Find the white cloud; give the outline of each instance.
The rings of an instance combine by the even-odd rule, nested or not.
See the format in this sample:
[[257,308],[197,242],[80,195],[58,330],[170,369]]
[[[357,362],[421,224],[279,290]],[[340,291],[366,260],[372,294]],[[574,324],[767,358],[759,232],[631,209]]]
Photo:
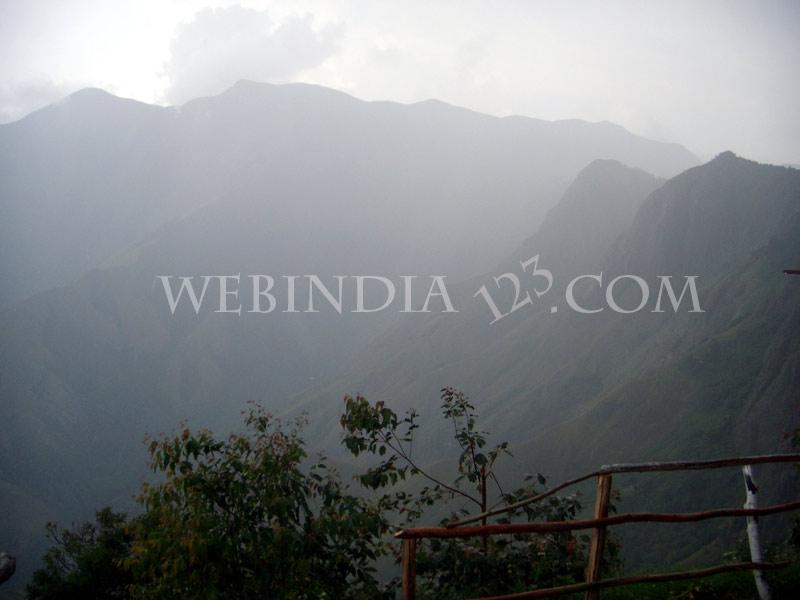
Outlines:
[[167,101],[178,104],[197,97],[219,93],[240,79],[278,82],[289,81],[305,71],[319,66],[336,51],[336,44],[342,32],[340,27],[329,26],[317,31],[311,14],[288,17],[276,23],[267,12],[236,6],[206,10],[197,13],[193,21],[179,26],[170,47],[171,57],[165,65],[164,74],[168,81],[164,96]]

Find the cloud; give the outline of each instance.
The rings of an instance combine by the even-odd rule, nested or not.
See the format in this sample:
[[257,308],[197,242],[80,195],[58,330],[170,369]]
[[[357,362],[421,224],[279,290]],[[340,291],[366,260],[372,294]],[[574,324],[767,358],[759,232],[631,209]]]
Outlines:
[[193,21],[179,26],[170,47],[171,57],[165,65],[164,74],[168,82],[163,96],[168,102],[179,104],[196,97],[219,93],[240,79],[276,82],[290,81],[304,71],[317,67],[336,52],[336,44],[342,33],[341,27],[328,26],[319,31],[313,29],[313,15],[288,17],[279,23],[274,22],[267,12],[236,6],[202,10],[196,14]]
[[82,86],[75,84],[54,82],[46,79],[35,79],[8,83],[0,83],[0,123],[8,123],[19,119],[36,110],[61,99]]

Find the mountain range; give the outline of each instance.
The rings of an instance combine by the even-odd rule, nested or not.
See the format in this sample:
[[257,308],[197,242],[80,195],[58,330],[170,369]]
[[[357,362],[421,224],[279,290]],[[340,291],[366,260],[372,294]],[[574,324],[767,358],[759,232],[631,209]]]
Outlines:
[[[593,471],[604,464],[657,460],[681,460],[791,451],[786,435],[798,426],[800,391],[800,283],[783,274],[784,267],[800,262],[800,171],[755,163],[727,153],[664,182],[613,161],[595,161],[580,173],[536,234],[490,274],[465,283],[453,301],[470,307],[464,313],[411,320],[379,340],[354,361],[356,368],[326,387],[296,400],[313,415],[330,408],[319,424],[334,419],[337,407],[326,400],[342,389],[420,411],[423,423],[436,418],[436,388],[456,384],[469,392],[497,440],[512,440],[517,458],[508,468],[511,478],[538,471],[563,479]],[[632,510],[695,510],[740,504],[741,475],[730,470],[661,477],[621,476],[623,507]],[[742,528],[723,522],[717,529],[693,529],[694,539],[647,528],[623,528],[627,561],[636,566],[710,560],[741,538]],[[519,262],[535,255],[555,275],[552,290],[532,304],[491,325],[492,315],[481,302],[468,302],[475,290],[502,272],[520,272]],[[634,274],[649,283],[650,298],[644,310],[626,315],[610,309],[604,292],[615,276]],[[653,313],[662,276],[695,276],[701,312],[693,312],[688,292],[679,311],[663,311]],[[797,482],[792,469],[763,469],[765,497],[774,500],[797,494]],[[579,305],[603,312],[583,315],[565,306],[566,284],[580,274],[602,277],[603,288],[593,280],[573,291]],[[441,432],[434,430],[415,441],[416,451],[433,458],[441,454]],[[626,311],[635,308],[642,297],[638,286],[617,287],[616,300]],[[508,292],[498,305],[510,306],[514,296]],[[332,446],[336,434],[328,432],[326,446]],[[529,281],[528,290],[542,285]]]
[[[614,158],[660,175],[673,175],[698,161],[681,146],[646,140],[610,123],[550,122],[521,117],[496,118],[433,101],[405,105],[389,102],[365,102],[331,89],[301,84],[279,86],[242,81],[218,96],[198,99],[179,107],[159,107],[119,98],[97,89],[85,89],[11,124],[0,125],[0,257],[0,305],[8,305],[34,293],[62,285],[126,251],[167,224],[205,208],[239,214],[251,209],[269,214],[260,235],[279,236],[302,232],[306,243],[305,254],[312,259],[360,255],[365,267],[378,265],[383,271],[424,266],[456,275],[476,273],[507,254],[530,231],[576,173],[593,158]],[[453,233],[445,245],[436,230],[445,222]],[[256,245],[252,253],[273,250]]]
[[[106,503],[127,509],[146,470],[143,436],[173,429],[181,420],[222,431],[236,426],[246,401],[258,400],[278,414],[310,413],[309,444],[336,456],[342,395],[359,391],[399,409],[415,407],[425,421],[417,449],[421,459],[434,465],[443,452],[441,431],[433,426],[439,388],[455,384],[473,397],[495,438],[510,440],[515,450],[508,477],[538,470],[557,480],[607,462],[693,458],[784,449],[784,433],[796,426],[800,370],[800,281],[787,280],[781,270],[800,262],[800,172],[722,154],[703,166],[683,147],[642,139],[613,124],[492,117],[434,101],[411,105],[361,101],[333,90],[300,84],[281,86],[241,82],[221,95],[170,108],[150,106],[88,89],[0,129],[0,331],[0,407],[4,416],[0,452],[14,459],[0,464],[0,547],[16,549],[22,579],[44,550],[44,521],[86,518]],[[184,310],[171,314],[156,276],[215,273],[319,274],[446,275],[458,314],[282,314],[237,316]],[[578,314],[565,303],[567,284],[578,276],[601,274],[604,285],[623,273],[640,276],[652,286],[648,311]],[[623,503],[681,509],[700,502],[740,504],[739,481],[725,473],[703,488],[691,477],[644,483],[622,478]],[[678,544],[648,532],[624,534],[628,557],[701,560],[718,553],[737,532],[733,528],[703,532]],[[533,257],[554,275],[549,291],[496,323],[476,292],[484,284],[501,306],[510,306],[509,286],[496,287],[493,278],[505,272],[523,275],[520,263]],[[695,276],[703,312],[651,312],[660,275]],[[588,280],[573,289],[581,306],[602,307],[602,287]],[[768,491],[779,498],[795,489],[785,472],[764,471]],[[636,304],[635,287],[619,286],[620,305]],[[540,289],[542,278],[523,280],[527,290]]]

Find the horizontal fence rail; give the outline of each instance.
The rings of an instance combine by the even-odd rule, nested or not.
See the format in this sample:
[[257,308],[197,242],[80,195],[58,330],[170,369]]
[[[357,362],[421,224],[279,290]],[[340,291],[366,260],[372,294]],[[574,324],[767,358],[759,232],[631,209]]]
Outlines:
[[759,455],[742,457],[714,459],[695,461],[624,463],[601,466],[600,473],[608,473],[615,474],[620,473],[692,470],[713,469],[728,467],[772,463],[791,463],[800,461],[800,454],[796,453],[787,454]]
[[685,523],[725,517],[734,517],[763,516],[800,509],[800,500],[786,503],[753,509],[740,509],[730,508],[688,513],[626,513],[603,518],[563,521],[497,524],[482,526],[451,528],[447,527],[426,527],[402,529],[393,535],[399,539],[444,538],[466,538],[487,535],[509,535],[531,533],[551,533],[611,526],[629,523],[657,522],[664,523]]
[[796,453],[788,454],[760,455],[743,457],[690,461],[627,463],[604,465],[598,470],[566,481],[540,494],[470,517],[448,523],[446,527],[456,527],[480,521],[485,518],[500,515],[539,501],[569,487],[604,474],[617,474],[624,473],[714,469],[727,467],[771,463],[779,463],[800,462],[800,454]]
[[[414,600],[416,596],[416,553],[418,540],[429,538],[466,538],[480,536],[534,534],[545,534],[584,529],[594,529],[590,547],[585,582],[550,588],[483,598],[480,600],[497,600],[552,597],[586,591],[586,600],[598,600],[600,589],[644,583],[653,583],[705,577],[732,571],[753,571],[761,598],[770,598],[763,571],[786,567],[789,562],[769,563],[762,561],[757,529],[757,517],[781,513],[800,509],[800,500],[758,508],[755,499],[758,489],[752,479],[751,465],[775,463],[800,463],[800,453],[725,458],[695,461],[650,462],[604,465],[599,470],[566,481],[540,494],[438,527],[424,527],[406,528],[395,533],[395,537],[403,541],[403,600]],[[751,562],[720,565],[704,569],[658,574],[600,579],[600,568],[607,527],[630,523],[658,522],[663,523],[680,523],[695,522],[726,517],[746,517],[748,524],[748,534],[751,550]],[[676,513],[635,512],[609,516],[608,511],[612,477],[616,474],[717,469],[735,466],[742,466],[748,498],[744,508],[725,508],[698,512]],[[508,523],[473,526],[466,525],[513,511],[546,498],[564,489],[596,477],[597,489],[594,518],[563,521]]]

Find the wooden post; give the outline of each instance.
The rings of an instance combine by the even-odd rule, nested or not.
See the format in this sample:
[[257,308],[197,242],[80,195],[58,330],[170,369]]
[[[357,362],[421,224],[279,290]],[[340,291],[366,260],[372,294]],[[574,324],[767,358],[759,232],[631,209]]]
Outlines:
[[[758,521],[756,516],[747,516],[747,532],[751,558],[752,563],[764,563],[760,540]],[[752,474],[752,469],[750,465],[745,465],[742,468],[746,492],[746,501],[744,505],[744,509],[757,509],[757,495],[758,489],[754,481]],[[760,570],[754,570],[753,573],[758,593],[761,600],[771,600],[771,592],[764,571]]]
[[403,540],[402,553],[402,596],[403,600],[415,600],[416,596],[416,539],[412,538]]
[[[594,529],[590,547],[588,563],[586,570],[586,583],[593,583],[600,580],[600,570],[606,535],[606,527],[599,527]],[[597,486],[594,519],[607,518],[611,490],[612,478],[611,474],[600,474],[597,478]],[[600,596],[600,591],[596,589],[587,591],[585,600],[598,600]]]

